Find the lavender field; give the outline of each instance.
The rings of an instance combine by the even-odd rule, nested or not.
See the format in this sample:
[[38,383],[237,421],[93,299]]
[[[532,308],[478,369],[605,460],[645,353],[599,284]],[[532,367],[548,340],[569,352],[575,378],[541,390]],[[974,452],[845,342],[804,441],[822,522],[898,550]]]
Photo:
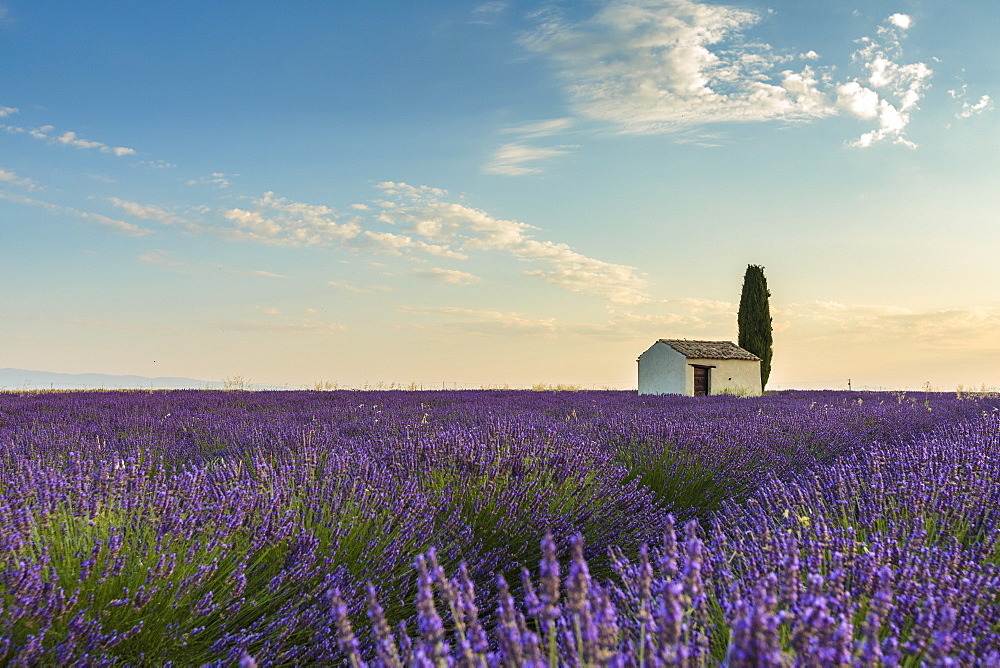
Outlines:
[[632,392],[481,391],[279,392],[212,391],[0,393],[0,663],[7,665],[416,665],[759,666],[1000,665],[1000,396],[930,393],[784,392],[762,397],[641,397]]

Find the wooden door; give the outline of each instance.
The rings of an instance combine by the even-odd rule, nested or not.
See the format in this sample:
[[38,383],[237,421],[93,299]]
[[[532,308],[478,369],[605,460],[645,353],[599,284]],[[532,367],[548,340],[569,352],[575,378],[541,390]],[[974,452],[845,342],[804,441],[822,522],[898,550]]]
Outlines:
[[707,396],[709,393],[709,383],[710,369],[706,367],[699,367],[693,367],[694,377],[694,396]]

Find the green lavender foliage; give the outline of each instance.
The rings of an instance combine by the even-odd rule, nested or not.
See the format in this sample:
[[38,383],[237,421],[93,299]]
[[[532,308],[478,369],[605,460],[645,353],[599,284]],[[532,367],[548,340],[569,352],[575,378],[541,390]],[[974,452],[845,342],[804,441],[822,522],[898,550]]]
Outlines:
[[761,358],[761,387],[765,387],[770,373],[773,350],[772,327],[772,320],[769,309],[769,293],[763,267],[756,265],[748,265],[744,278],[738,314],[738,345]]

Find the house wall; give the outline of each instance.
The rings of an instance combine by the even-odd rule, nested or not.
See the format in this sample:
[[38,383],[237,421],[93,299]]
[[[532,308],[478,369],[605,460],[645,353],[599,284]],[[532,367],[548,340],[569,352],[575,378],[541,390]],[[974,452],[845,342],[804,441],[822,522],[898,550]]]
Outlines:
[[693,397],[694,391],[694,376],[692,364],[716,367],[711,369],[709,393],[713,395],[729,393],[745,396],[758,396],[762,394],[760,378],[760,362],[753,360],[684,359],[687,369],[685,375],[685,388],[683,393]]
[[[686,357],[669,346],[661,342],[657,342],[638,357],[638,391],[639,395],[648,394],[692,394],[694,390],[685,389],[689,383],[693,387],[693,378]],[[688,375],[692,380],[685,380]]]

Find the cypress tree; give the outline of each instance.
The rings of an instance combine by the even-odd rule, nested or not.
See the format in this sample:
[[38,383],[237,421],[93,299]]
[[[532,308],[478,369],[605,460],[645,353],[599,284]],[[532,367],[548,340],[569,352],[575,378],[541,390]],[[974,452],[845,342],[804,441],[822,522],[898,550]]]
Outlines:
[[748,265],[745,273],[738,314],[738,345],[761,358],[761,388],[766,385],[770,372],[773,349],[772,344],[772,321],[769,310],[769,294],[762,266]]

